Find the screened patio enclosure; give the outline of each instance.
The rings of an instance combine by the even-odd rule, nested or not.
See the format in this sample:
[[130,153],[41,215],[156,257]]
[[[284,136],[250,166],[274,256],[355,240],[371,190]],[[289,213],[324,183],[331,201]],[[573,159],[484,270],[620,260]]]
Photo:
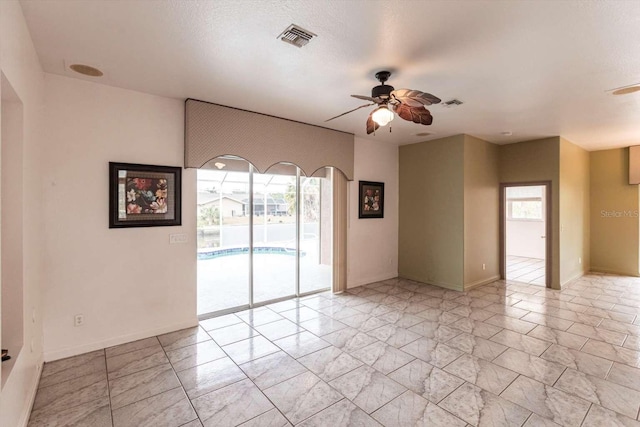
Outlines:
[[333,273],[332,266],[332,182],[333,168],[322,168],[310,177],[305,176],[297,166],[280,162],[261,174],[248,162],[239,158],[226,156],[212,160],[198,171],[197,224],[198,316],[207,317],[306,294],[331,289]]

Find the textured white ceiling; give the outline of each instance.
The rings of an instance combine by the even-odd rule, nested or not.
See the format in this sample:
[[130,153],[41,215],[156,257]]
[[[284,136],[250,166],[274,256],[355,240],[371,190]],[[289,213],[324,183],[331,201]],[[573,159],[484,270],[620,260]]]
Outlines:
[[[458,97],[465,105],[449,109],[439,105],[429,107],[434,118],[433,126],[424,126],[394,119],[391,133],[384,127],[369,138],[400,145],[464,132],[495,143],[509,143],[541,137],[560,135],[589,150],[640,144],[640,93],[614,97],[606,90],[640,82],[640,1],[441,1],[311,0],[119,1],[21,0],[22,5],[37,52],[46,72],[93,80],[101,83],[174,98],[194,98],[332,128],[365,137],[365,122],[370,109],[366,108],[325,124],[326,119],[363,104],[349,94],[369,95],[376,70],[393,69],[389,85],[426,91],[446,100]],[[302,49],[277,41],[277,36],[292,22],[319,35]],[[99,66],[107,75],[99,79],[85,78],[65,70],[65,61]],[[421,132],[432,132],[429,138],[414,135]],[[501,136],[502,131],[514,132],[510,137]]]

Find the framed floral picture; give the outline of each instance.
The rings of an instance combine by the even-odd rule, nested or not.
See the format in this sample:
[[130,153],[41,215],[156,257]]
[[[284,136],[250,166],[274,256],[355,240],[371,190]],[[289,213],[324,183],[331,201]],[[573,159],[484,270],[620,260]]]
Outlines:
[[110,194],[109,207],[109,228],[164,226],[170,226],[181,225],[181,167],[175,167],[109,162],[109,190]]
[[359,181],[359,219],[368,218],[383,218],[384,206],[384,183],[380,182]]

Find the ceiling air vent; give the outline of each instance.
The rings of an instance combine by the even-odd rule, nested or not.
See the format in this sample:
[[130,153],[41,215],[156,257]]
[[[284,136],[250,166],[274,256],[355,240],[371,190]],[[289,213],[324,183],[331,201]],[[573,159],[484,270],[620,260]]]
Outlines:
[[442,104],[444,107],[449,108],[455,107],[463,104],[463,102],[457,99],[452,99],[452,100],[444,102]]
[[279,35],[278,38],[283,41],[287,43],[291,44],[300,48],[306,45],[312,38],[318,36],[294,24],[292,24]]

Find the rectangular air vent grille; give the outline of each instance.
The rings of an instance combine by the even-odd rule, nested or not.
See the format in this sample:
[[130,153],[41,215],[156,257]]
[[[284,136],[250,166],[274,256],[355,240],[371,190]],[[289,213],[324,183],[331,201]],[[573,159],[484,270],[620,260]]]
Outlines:
[[442,104],[444,107],[449,108],[461,105],[463,104],[463,102],[457,99],[452,99],[452,100],[444,102]]
[[284,31],[278,36],[279,39],[287,43],[291,44],[300,48],[304,46],[314,37],[316,37],[316,34],[310,32],[296,25],[292,24]]

